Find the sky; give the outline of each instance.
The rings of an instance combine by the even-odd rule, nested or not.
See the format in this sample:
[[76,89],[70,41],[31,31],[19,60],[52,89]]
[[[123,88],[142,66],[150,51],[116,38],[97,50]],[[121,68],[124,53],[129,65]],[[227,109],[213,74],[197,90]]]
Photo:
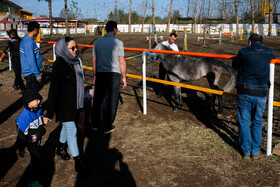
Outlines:
[[[109,13],[114,10],[116,0],[73,0],[78,2],[78,6],[82,11],[84,18],[97,18],[100,20],[106,19]],[[46,15],[48,16],[48,5],[47,1],[43,0],[39,2],[36,0],[9,0],[21,6],[24,10],[29,11],[35,13],[35,16]],[[169,15],[168,14],[170,4],[170,0],[155,0],[155,16],[165,17]],[[176,9],[179,10],[182,16],[185,17],[187,16],[187,4],[188,0],[173,0],[173,4],[172,9]],[[53,14],[54,17],[59,17],[60,12],[63,7],[64,9],[64,0],[52,0]],[[136,11],[141,15],[143,14],[144,5],[147,0],[132,0],[132,9]],[[129,11],[129,6],[130,0],[117,0],[117,9],[123,9],[127,14]],[[148,0],[149,6],[147,10],[147,15],[152,15],[152,1]],[[68,8],[71,3],[71,0],[68,0]]]
[[[103,22],[107,18],[109,13],[114,10],[117,1],[117,8],[123,10],[127,13],[129,12],[129,8],[130,0],[75,0],[73,1],[78,2],[78,7],[82,10],[83,18],[96,18]],[[47,0],[9,0],[21,6],[25,10],[35,13],[34,17],[35,16],[40,16],[44,15],[48,16],[48,5]],[[222,3],[226,0],[198,0],[197,7],[198,7],[197,16],[199,15],[200,11],[200,2],[203,1],[204,3],[204,13],[208,15],[208,8],[210,13],[210,18],[216,18],[220,16],[220,12],[223,12],[223,8]],[[195,0],[173,0],[172,10],[179,10],[182,17],[193,17],[195,2]],[[155,16],[165,17],[169,16],[168,15],[170,4],[170,0],[155,0]],[[144,7],[146,0],[132,0],[132,10],[137,12],[139,15],[143,16],[144,11]],[[59,17],[61,9],[65,8],[64,7],[64,0],[52,0],[53,17]],[[239,16],[244,12],[250,11],[250,7],[247,0],[239,0],[240,4],[239,9]],[[233,0],[227,0],[228,3],[227,8],[227,14],[234,15]],[[148,0],[148,6],[146,15],[152,15],[152,0]],[[72,0],[68,0],[68,9],[70,6]],[[188,7],[188,1],[190,6]],[[209,2],[211,3],[209,7]]]

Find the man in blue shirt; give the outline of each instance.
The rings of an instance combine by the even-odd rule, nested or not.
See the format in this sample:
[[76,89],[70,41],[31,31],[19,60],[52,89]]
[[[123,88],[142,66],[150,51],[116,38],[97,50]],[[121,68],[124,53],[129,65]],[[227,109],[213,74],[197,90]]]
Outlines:
[[249,39],[248,44],[249,46],[239,50],[238,54],[234,60],[232,64],[233,68],[238,70],[237,86],[238,100],[238,107],[237,107],[239,126],[239,143],[241,147],[243,153],[244,159],[250,159],[251,155],[253,160],[259,158],[259,154],[260,150],[262,135],[262,120],[267,98],[269,88],[270,84],[269,79],[269,75],[270,61],[275,58],[273,50],[270,48],[262,46],[263,39],[261,35],[256,34],[252,34]]
[[42,78],[40,73],[42,70],[42,60],[39,49],[35,42],[34,41],[34,37],[35,37],[39,34],[40,25],[35,21],[28,23],[28,31],[27,35],[25,35],[20,44],[20,56],[22,72],[24,77],[26,81],[26,87],[29,88],[39,90],[39,83],[41,82]]

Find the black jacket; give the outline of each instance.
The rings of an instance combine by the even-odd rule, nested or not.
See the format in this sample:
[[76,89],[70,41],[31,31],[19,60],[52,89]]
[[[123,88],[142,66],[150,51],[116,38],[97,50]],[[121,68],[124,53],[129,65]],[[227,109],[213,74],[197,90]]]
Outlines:
[[8,54],[9,51],[11,54],[11,60],[13,63],[13,65],[19,65],[20,67],[20,55],[19,50],[20,46],[21,38],[20,39],[17,35],[16,37],[11,38],[7,43],[6,47],[3,52],[6,54]]
[[76,78],[75,71],[73,65],[69,64],[61,57],[57,57],[57,58],[53,65],[52,72],[51,80],[48,98],[47,111],[46,117],[51,119],[56,113],[56,121],[64,122],[69,121],[75,121],[77,116],[77,97]]

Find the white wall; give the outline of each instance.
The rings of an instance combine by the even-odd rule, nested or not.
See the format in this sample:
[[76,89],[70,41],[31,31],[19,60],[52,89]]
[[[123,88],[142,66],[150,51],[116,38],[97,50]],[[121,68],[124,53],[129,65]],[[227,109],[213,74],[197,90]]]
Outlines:
[[[203,33],[204,27],[207,31],[208,29],[213,34],[218,34],[220,26],[221,28],[222,26],[222,33],[231,33],[231,29],[235,35],[236,33],[236,24],[196,24],[196,30],[195,28],[196,33]],[[169,33],[173,30],[180,31],[184,31],[184,27],[185,29],[186,27],[188,32],[192,32],[193,28],[193,24],[171,24]],[[261,35],[264,30],[264,35],[268,35],[268,24],[255,24],[255,32]],[[239,33],[247,31],[251,32],[251,24],[239,24]],[[166,32],[167,26],[166,24],[156,24],[156,28],[157,32]],[[280,24],[272,24],[272,35],[277,35],[277,32],[280,32]],[[133,24],[131,28],[132,32],[141,32],[142,25],[140,24]],[[120,24],[119,23],[118,28],[120,32],[128,32],[128,25],[126,24]],[[151,24],[144,24],[143,29],[143,31],[147,33],[149,32],[149,28],[153,28]],[[96,26],[97,28],[97,25],[89,25],[88,28],[93,31]],[[242,25],[242,29],[241,31],[241,27]]]

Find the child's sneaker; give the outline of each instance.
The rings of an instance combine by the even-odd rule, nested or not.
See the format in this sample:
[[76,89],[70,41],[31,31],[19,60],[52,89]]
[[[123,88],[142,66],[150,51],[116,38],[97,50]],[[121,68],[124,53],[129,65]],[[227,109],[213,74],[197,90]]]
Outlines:
[[104,130],[104,134],[108,134],[115,130],[116,129],[115,125],[113,125],[108,129]]
[[25,150],[21,151],[19,151],[19,156],[23,158],[25,154]]
[[40,181],[31,181],[28,183],[28,187],[44,187],[38,182]]

